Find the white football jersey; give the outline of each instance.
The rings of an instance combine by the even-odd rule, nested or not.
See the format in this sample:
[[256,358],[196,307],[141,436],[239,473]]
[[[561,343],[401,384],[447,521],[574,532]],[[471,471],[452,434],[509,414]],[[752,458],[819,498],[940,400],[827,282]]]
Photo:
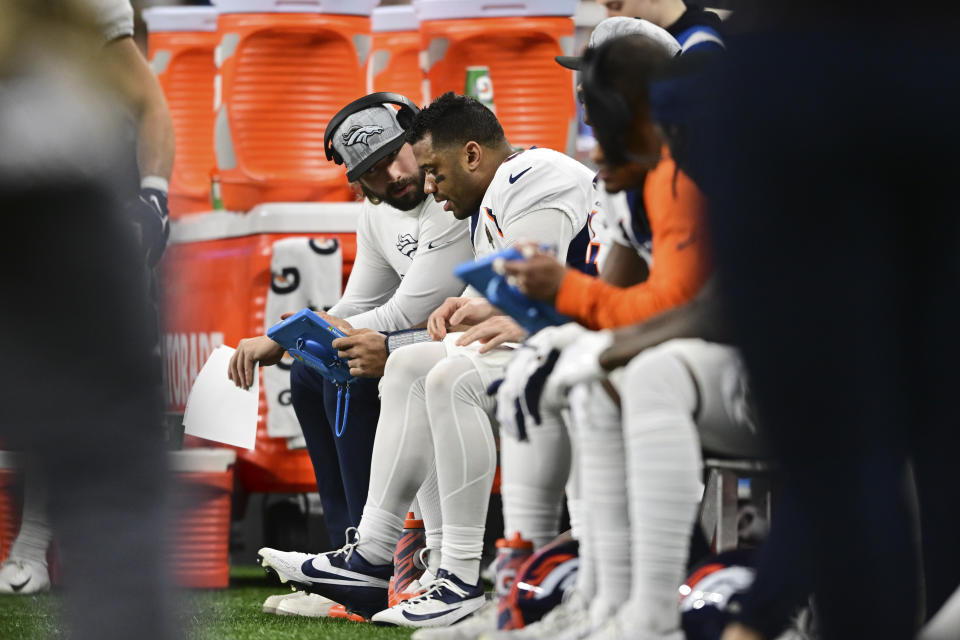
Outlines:
[[[602,220],[601,224],[595,224],[595,228],[603,230],[597,232],[604,246],[602,253],[606,252],[613,243],[632,248],[650,265],[652,261],[652,236],[650,232],[648,223],[637,224],[630,207],[627,191],[622,191],[612,194],[607,192],[601,181],[598,185],[599,199],[599,216]],[[642,189],[630,197],[642,198]],[[638,206],[643,207],[642,201]]]
[[411,328],[426,321],[430,313],[448,297],[459,296],[465,287],[453,273],[455,265],[473,259],[469,235],[469,223],[465,220],[458,220],[429,197],[420,206],[410,211],[401,211],[384,203],[377,205],[364,201],[357,229],[357,252],[354,264],[342,298],[330,311],[332,315],[345,319],[355,328],[366,328],[379,331],[392,331]]
[[[564,154],[550,149],[533,148],[514,154],[499,167],[482,200],[480,209],[473,222],[473,245],[476,256],[481,257],[510,246],[519,241],[530,240],[557,247],[558,259],[565,260],[569,244],[583,228],[594,205],[593,190],[593,173],[582,164]],[[525,219],[529,214],[540,211],[554,212],[563,218],[547,222]]]

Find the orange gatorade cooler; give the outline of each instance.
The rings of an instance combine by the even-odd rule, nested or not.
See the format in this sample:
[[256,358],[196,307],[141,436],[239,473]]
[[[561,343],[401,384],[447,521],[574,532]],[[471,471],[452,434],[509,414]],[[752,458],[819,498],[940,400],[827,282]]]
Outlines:
[[576,133],[574,82],[572,74],[555,62],[554,56],[574,54],[574,23],[572,17],[578,0],[498,0],[480,3],[469,0],[414,0],[424,53],[421,59],[432,99],[448,91],[473,95],[493,108],[512,144],[525,147],[535,145],[562,151],[573,151]]
[[[245,215],[221,210],[189,216],[174,223],[162,267],[164,302],[164,373],[167,411],[182,414],[192,385],[209,354],[221,343],[235,347],[241,338],[262,335],[277,318],[266,318],[266,306],[272,288],[271,263],[274,242],[296,236],[338,241],[342,257],[341,273],[329,274],[339,283],[347,281],[356,253],[356,226],[361,203],[287,203],[259,205]],[[262,383],[255,450],[237,449],[236,482],[247,492],[313,492],[317,486],[307,451],[290,449],[286,439],[271,437],[267,430],[268,405],[264,387]],[[209,442],[185,435],[184,446],[209,446]]]
[[368,88],[370,92],[388,91],[404,95],[420,105],[426,101],[423,91],[423,78],[419,63],[421,42],[418,23],[414,9],[411,5],[378,7],[372,13],[373,48],[368,68]]
[[176,154],[169,194],[170,217],[176,218],[186,213],[210,210],[210,173],[215,165],[213,140],[214,136],[214,49],[218,41],[216,32],[217,11],[209,7],[158,7],[145,10],[143,16],[149,31],[148,43],[151,63],[167,99],[174,125],[176,145]]
[[233,486],[233,465],[237,455],[233,450],[221,448],[208,448],[170,452],[170,464],[174,485],[174,513],[173,544],[168,545],[173,578],[179,586],[201,588],[227,588],[229,581],[229,544],[231,501]]
[[370,15],[376,0],[216,0],[220,41],[215,54],[219,71],[215,101],[215,136],[216,172],[224,208],[243,212],[262,202],[348,201],[354,198],[341,169],[325,158],[323,140],[326,124],[341,107],[365,94],[367,61],[371,46]]
[[20,501],[21,488],[20,483],[20,458],[17,453],[6,451],[0,451],[0,562],[6,559],[19,530],[21,508]]

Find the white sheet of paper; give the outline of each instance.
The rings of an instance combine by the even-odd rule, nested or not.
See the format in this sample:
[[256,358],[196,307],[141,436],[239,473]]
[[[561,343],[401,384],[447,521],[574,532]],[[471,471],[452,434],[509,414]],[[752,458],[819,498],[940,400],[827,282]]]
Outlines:
[[259,389],[259,368],[250,389],[237,388],[227,377],[228,364],[236,349],[221,344],[212,352],[196,378],[187,400],[183,422],[186,434],[252,450],[255,446],[258,411]]

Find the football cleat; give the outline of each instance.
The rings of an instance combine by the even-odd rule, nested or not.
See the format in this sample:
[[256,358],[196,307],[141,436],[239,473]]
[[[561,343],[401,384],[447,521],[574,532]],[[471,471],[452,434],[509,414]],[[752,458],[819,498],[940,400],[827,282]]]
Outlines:
[[576,590],[572,589],[565,593],[562,602],[551,610],[541,619],[518,629],[490,632],[481,636],[482,640],[582,640],[595,630],[590,618],[588,605]]
[[304,593],[303,591],[292,591],[287,593],[271,595],[264,602],[262,609],[263,613],[270,614],[277,614],[277,608],[282,601],[291,598],[298,597]]
[[412,634],[411,640],[475,640],[484,634],[496,630],[497,624],[497,606],[495,600],[489,600],[482,607],[471,615],[450,626],[445,627],[423,628],[419,629]]
[[7,559],[0,567],[0,593],[11,594],[33,594],[50,590],[50,581],[47,566],[45,562],[31,560]]
[[354,539],[339,550],[317,555],[295,552],[284,552],[264,547],[258,552],[263,568],[269,573],[275,573],[282,583],[288,583],[299,589],[320,595],[344,605],[347,611],[367,618],[387,607],[387,592],[389,579],[393,573],[393,564],[374,565],[368,562],[356,549],[359,539],[357,530],[351,527],[347,532],[347,540]]
[[354,614],[348,613],[343,605],[337,604],[330,608],[328,617],[332,619],[342,619],[360,623],[364,623],[368,621],[361,616]]
[[479,580],[476,585],[468,585],[452,574],[442,569],[437,572],[436,578],[427,591],[423,595],[402,602],[373,616],[372,621],[376,623],[410,627],[433,627],[450,625],[468,616],[482,607],[486,601],[482,584]]
[[276,608],[277,615],[284,615],[317,618],[328,617],[330,610],[336,603],[329,599],[315,594],[302,592],[298,592],[298,597],[283,599]]

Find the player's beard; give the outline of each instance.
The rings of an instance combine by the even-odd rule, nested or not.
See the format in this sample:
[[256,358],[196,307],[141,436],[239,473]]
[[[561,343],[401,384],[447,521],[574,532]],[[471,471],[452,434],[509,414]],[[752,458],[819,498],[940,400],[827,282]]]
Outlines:
[[[386,192],[381,199],[392,207],[404,211],[412,210],[421,204],[426,196],[423,189],[424,181],[424,176],[421,171],[418,178],[410,178],[399,180],[387,186]],[[401,196],[395,195],[412,184],[412,188],[405,194]]]

